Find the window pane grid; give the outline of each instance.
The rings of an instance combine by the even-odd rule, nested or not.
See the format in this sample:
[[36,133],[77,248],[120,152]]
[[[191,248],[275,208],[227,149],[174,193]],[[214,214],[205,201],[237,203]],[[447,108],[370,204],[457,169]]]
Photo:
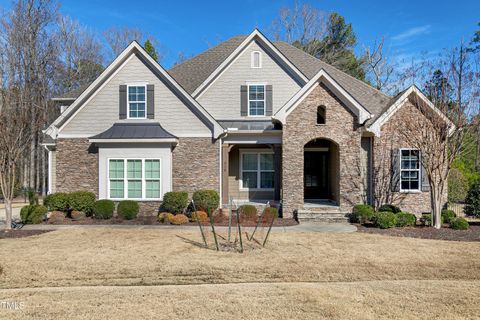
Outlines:
[[111,159],[109,162],[109,197],[115,199],[158,199],[161,195],[161,184],[160,173],[161,167],[159,159]]
[[406,191],[412,190],[417,191],[420,189],[420,154],[418,150],[408,149],[402,149],[400,157],[400,184],[401,190]]
[[128,96],[129,114],[129,118],[145,118],[146,101],[145,90],[145,86],[128,86]]
[[251,85],[247,88],[249,88],[249,115],[252,116],[264,116],[265,114],[265,86],[263,85]]
[[242,153],[242,165],[241,169],[242,173],[241,175],[242,179],[242,188],[249,189],[273,189],[274,185],[274,159],[273,154],[269,153]]

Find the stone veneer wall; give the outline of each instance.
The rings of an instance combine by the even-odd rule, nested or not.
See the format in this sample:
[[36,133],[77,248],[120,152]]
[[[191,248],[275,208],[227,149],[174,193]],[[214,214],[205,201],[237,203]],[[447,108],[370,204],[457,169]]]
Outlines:
[[[315,138],[322,138],[330,140],[336,143],[339,149],[339,178],[339,204],[342,211],[349,212],[354,205],[362,201],[363,188],[360,169],[361,141],[361,131],[357,123],[356,116],[323,84],[316,87],[297,107],[287,118],[283,128],[283,153],[282,157],[283,167],[283,217],[292,217],[294,211],[302,208],[304,200],[304,145]],[[326,106],[326,125],[317,125],[317,108],[320,104]]]
[[75,138],[73,139],[58,139],[56,148],[56,192],[92,191],[98,196],[98,152],[86,138]]
[[[424,116],[419,109],[409,102],[398,110],[382,127],[380,137],[374,137],[374,155],[373,159],[375,172],[380,172],[379,166],[385,166],[384,168],[391,168],[391,160],[392,149],[403,148],[408,148],[412,146],[407,145],[398,130],[402,124]],[[419,215],[425,213],[431,212],[430,197],[430,192],[424,192],[402,193],[397,192],[392,194],[393,203],[398,206],[403,210]],[[379,183],[373,188],[377,194],[382,188],[378,187]],[[373,181],[385,179],[380,175],[377,177],[373,177]],[[447,199],[447,192],[445,192],[444,198]]]
[[210,138],[180,138],[178,144],[173,150],[173,157],[172,162],[173,170],[172,174],[173,186],[173,191],[187,191],[190,195],[195,191],[199,189],[212,189],[219,192],[220,171],[219,150],[219,141],[215,142]]

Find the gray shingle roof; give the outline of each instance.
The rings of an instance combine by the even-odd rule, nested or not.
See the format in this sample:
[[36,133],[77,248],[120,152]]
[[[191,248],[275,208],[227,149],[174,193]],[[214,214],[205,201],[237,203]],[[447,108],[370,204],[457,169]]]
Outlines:
[[111,127],[105,131],[101,133],[90,138],[91,139],[160,139],[177,138],[168,132],[160,126],[160,124],[152,122],[153,123],[116,123]]
[[69,99],[74,100],[80,96],[88,87],[91,84],[89,83],[87,84],[81,85],[81,86],[66,93],[58,97],[53,98],[55,99]]

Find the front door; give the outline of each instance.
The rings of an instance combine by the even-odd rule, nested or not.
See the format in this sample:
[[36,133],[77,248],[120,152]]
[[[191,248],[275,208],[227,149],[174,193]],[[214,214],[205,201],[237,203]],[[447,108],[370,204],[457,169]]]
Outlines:
[[325,199],[329,198],[328,163],[328,152],[318,151],[304,151],[304,199]]

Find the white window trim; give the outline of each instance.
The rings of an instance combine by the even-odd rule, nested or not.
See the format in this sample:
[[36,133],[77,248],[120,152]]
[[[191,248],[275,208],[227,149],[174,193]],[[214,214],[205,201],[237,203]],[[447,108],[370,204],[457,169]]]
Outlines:
[[[127,119],[147,119],[147,83],[129,83],[131,84],[127,84],[127,93],[126,91],[127,99]],[[145,116],[143,117],[130,117],[130,107],[129,92],[129,88],[131,87],[144,87],[145,89],[145,102],[144,100],[145,106]]]
[[[110,158],[107,158],[107,195],[108,199],[121,201],[122,200],[149,201],[160,201],[162,194],[162,160],[159,158],[125,158],[114,157]],[[128,192],[127,161],[130,160],[142,160],[142,179],[141,177],[142,185],[142,198],[128,198]],[[124,175],[123,179],[124,187],[124,198],[112,198],[110,194],[110,160],[122,160],[124,163]],[[145,160],[158,160],[160,166],[158,179],[147,179],[150,180],[159,180],[159,190],[160,198],[146,198],[146,188],[145,167]],[[119,178],[115,180],[120,180]]]
[[[248,117],[265,117],[266,111],[266,84],[264,83],[247,83],[247,92],[248,102],[247,106],[248,108]],[[251,100],[250,97],[250,86],[263,86],[264,88],[264,100],[263,98],[264,106],[264,111],[263,115],[251,115],[250,112],[250,101],[263,101],[261,100]]]
[[[274,188],[258,188],[261,184],[261,172],[275,172],[275,166],[273,170],[260,170],[260,154],[274,154],[273,150],[265,149],[240,149],[239,156],[240,156],[239,163],[239,191],[274,191]],[[256,171],[257,175],[257,188],[247,188],[243,187],[243,154],[257,154],[257,169]],[[247,170],[244,172],[254,172],[254,170]]]
[[[421,193],[422,183],[422,161],[421,152],[419,149],[411,148],[400,148],[399,151],[399,165],[398,163],[399,169],[399,185],[400,183],[399,189],[401,193]],[[419,168],[417,169],[402,169],[402,151],[419,151]],[[418,178],[419,180],[418,189],[403,189],[402,186],[402,170],[405,171],[418,171]]]
[[[259,51],[252,51],[251,54],[251,68],[259,69],[262,68],[262,53]],[[254,65],[254,56],[257,52],[259,55],[259,65],[257,66]]]

